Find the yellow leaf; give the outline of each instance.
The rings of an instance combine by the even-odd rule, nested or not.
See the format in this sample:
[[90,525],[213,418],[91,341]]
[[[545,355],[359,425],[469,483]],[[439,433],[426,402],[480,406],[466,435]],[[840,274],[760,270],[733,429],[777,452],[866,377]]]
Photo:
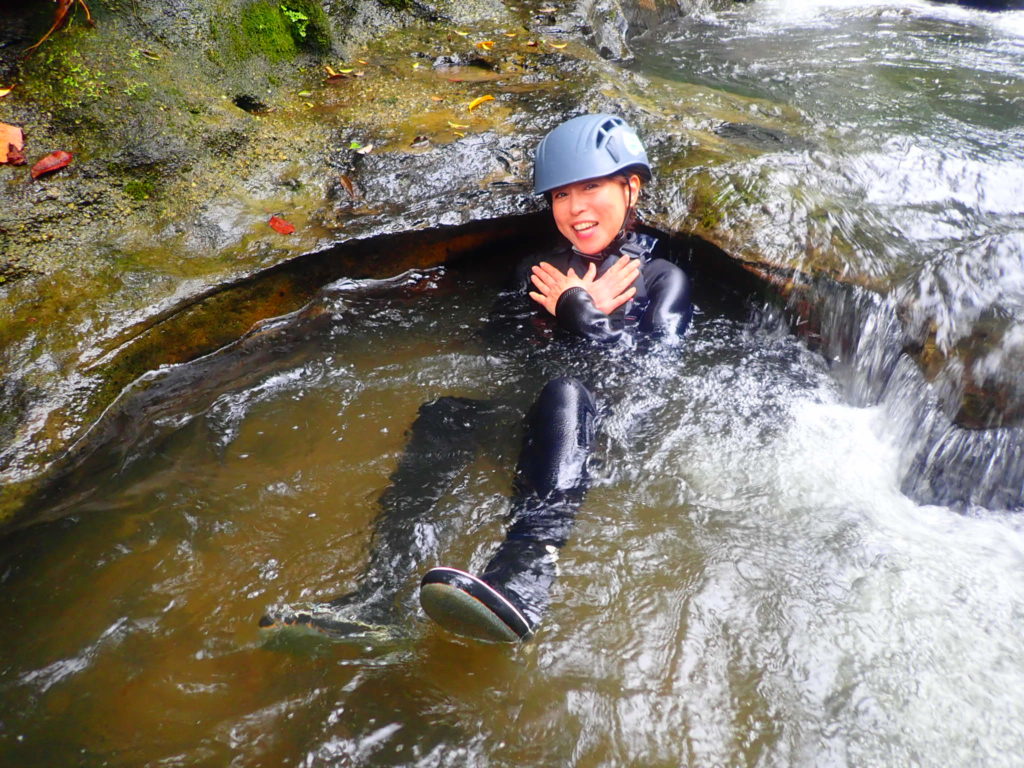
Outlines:
[[467,31],[456,30],[458,29],[454,30],[453,31],[458,35],[464,37],[468,36],[469,32]]
[[415,69],[413,70],[420,68],[421,65],[420,62],[414,62],[412,65],[412,69]]
[[362,77],[366,74],[365,73],[364,71],[359,70],[352,73],[356,77]]
[[494,41],[489,40],[479,41],[474,45],[482,50],[489,50],[493,49],[494,45]]
[[6,96],[10,93],[12,92],[13,88],[14,87],[10,88],[0,88],[0,98],[2,98]]
[[357,63],[361,65],[365,66],[369,65],[369,62],[365,60],[359,59],[357,59]]
[[461,138],[465,137],[466,134],[462,132],[458,131],[453,131],[454,135],[455,135]]
[[555,43],[548,41],[545,42],[552,47],[559,50],[564,49],[567,45],[567,43]]
[[490,101],[495,99],[492,95],[485,95],[475,99],[469,103],[468,108],[471,111],[483,103]]
[[330,77],[338,77],[341,75],[333,69],[330,65],[325,65],[325,70]]
[[353,72],[353,68],[349,67],[351,68],[342,68],[337,71],[342,74],[348,74]]
[[152,60],[160,60],[160,56],[154,53],[145,50],[141,50],[140,53],[144,56]]
[[448,121],[448,126],[453,129],[465,129],[471,126],[467,124],[461,124]]
[[557,11],[557,8],[553,7],[547,7],[538,9],[539,14],[540,13],[553,13]]
[[503,34],[507,37],[512,38],[516,37],[518,33],[512,32],[507,32]]
[[430,97],[432,101],[439,102],[444,101],[443,97],[435,96],[437,95],[433,95]]

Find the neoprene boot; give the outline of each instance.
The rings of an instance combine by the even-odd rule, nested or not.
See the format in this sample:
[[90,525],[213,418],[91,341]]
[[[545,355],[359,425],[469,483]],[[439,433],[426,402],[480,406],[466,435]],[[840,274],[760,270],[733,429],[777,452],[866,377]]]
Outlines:
[[517,470],[512,524],[506,538],[479,577],[451,566],[430,569],[421,581],[420,600],[426,614],[453,633],[490,641],[511,642],[529,639],[548,605],[550,589],[557,575],[557,552],[567,541],[577,509],[586,491],[586,465],[594,434],[596,411],[590,392],[575,379],[563,378],[548,382],[528,417],[526,437]]

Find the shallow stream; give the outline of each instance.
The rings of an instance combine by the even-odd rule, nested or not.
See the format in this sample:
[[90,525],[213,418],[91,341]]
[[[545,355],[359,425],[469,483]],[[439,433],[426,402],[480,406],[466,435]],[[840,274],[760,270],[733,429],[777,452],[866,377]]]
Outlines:
[[[683,344],[599,355],[539,337],[521,317],[496,327],[490,313],[501,288],[500,270],[458,265],[383,282],[338,281],[301,312],[269,322],[258,335],[199,362],[149,373],[121,402],[136,431],[99,454],[94,474],[68,489],[69,516],[0,541],[0,763],[40,766],[341,766],[1016,765],[1024,747],[1024,518],[996,505],[926,505],[904,491],[915,458],[922,407],[941,412],[910,360],[895,354],[873,363],[896,302],[929,286],[939,330],[955,335],[984,313],[998,315],[1007,331],[991,348],[1015,377],[1010,343],[1022,322],[1021,200],[1024,22],[1021,18],[919,4],[784,4],[766,1],[693,18],[640,45],[640,63],[682,77],[791,102],[816,121],[840,111],[850,141],[788,158],[844,171],[816,175],[826,185],[874,162],[885,171],[873,197],[851,181],[846,231],[894,282],[893,296],[851,301],[860,341],[845,357],[829,345],[812,350],[774,313],[710,278],[698,284],[698,312]],[[552,607],[534,642],[515,647],[461,641],[430,625],[415,604],[416,574],[396,574],[397,632],[386,641],[345,643],[302,632],[260,632],[256,622],[270,607],[301,607],[352,590],[366,565],[379,505],[421,404],[446,395],[493,401],[504,419],[419,529],[436,563],[479,568],[500,540],[520,435],[519,418],[547,378],[568,370],[593,384],[603,411],[592,485],[562,559]],[[876,77],[915,44],[923,62],[944,62],[956,46],[961,67],[933,90],[901,76],[873,110],[855,99],[854,81],[826,53],[842,40]],[[994,250],[968,248],[967,228]],[[936,130],[946,114],[957,135]],[[970,282],[948,280],[958,267]]]

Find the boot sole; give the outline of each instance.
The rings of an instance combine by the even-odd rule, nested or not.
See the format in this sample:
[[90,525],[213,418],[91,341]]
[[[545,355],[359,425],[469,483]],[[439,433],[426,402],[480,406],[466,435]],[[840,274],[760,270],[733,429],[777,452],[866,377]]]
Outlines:
[[471,574],[451,568],[434,568],[424,576],[420,590],[420,602],[428,616],[447,630],[459,635],[487,641],[511,643],[528,639],[532,633],[529,623],[517,608],[497,590]]

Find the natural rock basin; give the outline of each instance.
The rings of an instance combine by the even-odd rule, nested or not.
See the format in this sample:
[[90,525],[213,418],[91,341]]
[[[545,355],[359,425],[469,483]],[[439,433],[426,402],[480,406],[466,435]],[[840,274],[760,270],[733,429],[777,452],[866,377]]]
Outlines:
[[[288,98],[235,88],[195,101],[221,124],[218,141],[196,143],[205,162],[137,187],[121,232],[102,216],[59,218],[62,209],[106,211],[120,199],[101,182],[110,165],[98,152],[45,183],[26,185],[6,169],[3,213],[37,239],[36,271],[4,286],[4,490],[18,521],[60,518],[10,533],[1,541],[0,762],[16,764],[205,765],[1014,765],[1024,749],[1020,619],[1024,614],[1020,402],[1022,382],[1021,98],[1024,70],[1019,16],[921,4],[758,2],[702,12],[628,42],[635,57],[628,68],[589,53],[587,32],[540,8],[517,9],[525,29],[568,47],[485,53],[443,24],[413,25],[371,47],[364,79],[325,84],[317,68],[288,81]],[[569,361],[600,382],[605,411],[592,488],[563,561],[553,607],[535,643],[513,649],[454,641],[425,622],[414,601],[415,574],[394,574],[400,640],[355,646],[310,636],[260,635],[255,621],[271,605],[302,606],[350,590],[365,566],[378,504],[420,404],[445,394],[498,401],[506,421],[423,524],[439,563],[478,567],[500,537],[522,412],[540,383]],[[683,346],[595,360],[488,331],[489,309],[523,237],[544,239],[543,215],[525,193],[528,150],[547,126],[583,108],[623,111],[649,136],[660,174],[647,203],[647,220],[673,236],[698,285],[698,314]],[[299,231],[289,240],[265,227],[269,214],[287,212]],[[44,271],[63,225],[70,267]],[[177,68],[184,45],[165,35],[158,62]],[[464,32],[499,42],[509,17]],[[609,27],[595,31],[604,55],[622,54]],[[498,97],[470,114],[466,105],[486,89]]]
[[[898,491],[897,448],[885,435],[885,409],[850,406],[821,357],[772,320],[754,321],[729,284],[702,273],[693,328],[682,346],[590,358],[555,342],[540,346],[486,328],[499,277],[477,257],[463,266],[419,272],[386,282],[342,280],[326,287],[309,307],[208,358],[158,372],[125,398],[128,431],[98,452],[67,518],[14,533],[2,543],[4,636],[2,749],[6,762],[223,765],[615,764],[818,763],[824,754],[857,764],[939,763],[982,742],[1019,754],[1019,613],[1024,605],[1018,522],[1004,515],[965,517],[945,508],[918,506]],[[536,641],[518,648],[457,641],[426,624],[415,603],[416,574],[394,574],[402,637],[390,643],[346,645],[307,635],[260,635],[255,622],[270,605],[300,606],[351,590],[365,565],[378,498],[405,445],[405,433],[423,402],[446,394],[501,403],[505,424],[422,523],[421,536],[436,542],[436,561],[478,567],[501,535],[522,413],[544,379],[568,366],[597,383],[604,412],[593,483],[570,545],[563,550],[555,603]]]

